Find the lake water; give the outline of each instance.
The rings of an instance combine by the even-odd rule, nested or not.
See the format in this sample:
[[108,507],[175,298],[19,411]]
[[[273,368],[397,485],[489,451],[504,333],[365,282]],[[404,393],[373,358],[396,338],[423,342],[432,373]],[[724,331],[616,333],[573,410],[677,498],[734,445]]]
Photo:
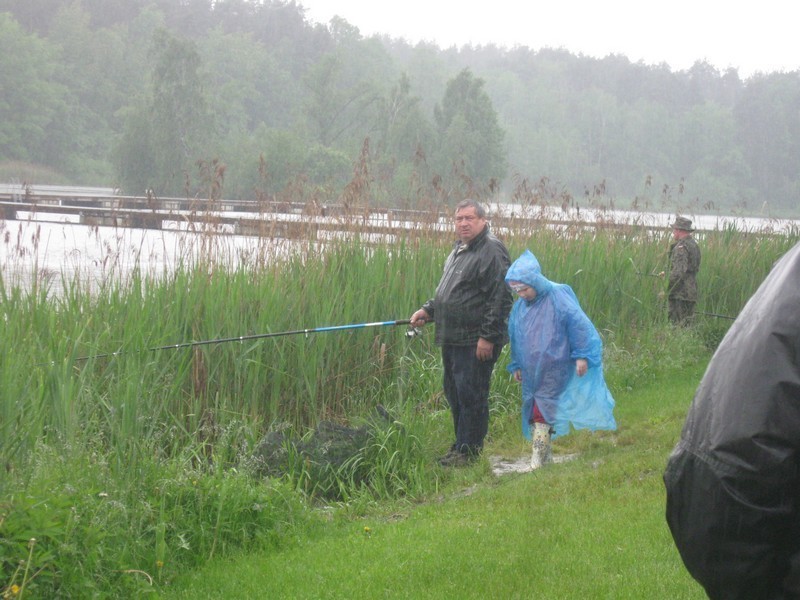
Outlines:
[[263,263],[282,259],[288,254],[302,248],[304,244],[278,239],[268,240],[253,236],[215,235],[177,230],[158,230],[88,226],[71,223],[38,222],[34,220],[14,221],[0,220],[0,271],[7,287],[18,286],[28,289],[34,280],[57,294],[62,290],[62,278],[72,282],[76,276],[93,288],[100,282],[112,280],[123,281],[136,267],[144,275],[157,276],[172,270],[179,264],[205,257],[212,257],[211,264],[234,266],[240,262],[258,260]]
[[[308,242],[237,235],[212,235],[185,230],[179,223],[165,223],[165,229],[157,230],[88,226],[78,224],[66,217],[60,222],[44,222],[35,214],[24,220],[0,220],[0,272],[7,287],[17,285],[27,289],[34,279],[57,294],[61,290],[62,275],[69,282],[77,275],[91,287],[110,278],[122,280],[137,266],[143,274],[155,276],[168,272],[180,262],[211,256],[214,264],[231,266],[281,260],[291,253],[309,246]],[[567,212],[556,209],[524,209],[507,205],[489,207],[492,212],[563,220],[578,219],[585,223],[604,222],[642,224],[667,230],[674,216],[669,214],[586,210]],[[696,230],[718,230],[733,226],[739,231],[768,231],[778,233],[798,232],[800,221],[711,215],[686,215],[693,219]],[[440,225],[444,230],[450,226],[446,219]]]

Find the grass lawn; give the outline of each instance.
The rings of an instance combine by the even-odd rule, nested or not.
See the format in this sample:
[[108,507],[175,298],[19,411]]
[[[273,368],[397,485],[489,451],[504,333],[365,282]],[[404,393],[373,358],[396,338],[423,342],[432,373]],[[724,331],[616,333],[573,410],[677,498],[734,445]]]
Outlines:
[[[161,591],[163,598],[589,598],[681,599],[704,598],[703,590],[688,575],[673,544],[664,517],[664,489],[661,477],[668,455],[677,438],[693,394],[705,367],[705,363],[669,373],[633,391],[616,391],[618,430],[615,434],[576,432],[555,442],[555,454],[578,453],[575,459],[534,473],[493,476],[487,460],[469,468],[443,474],[439,493],[419,503],[393,503],[356,511],[343,507],[323,512],[316,530],[279,551],[247,555],[213,562],[201,570],[185,574]],[[486,453],[521,454],[529,451],[515,427],[493,422],[491,428],[520,438],[491,440]],[[517,420],[516,414],[501,419]]]

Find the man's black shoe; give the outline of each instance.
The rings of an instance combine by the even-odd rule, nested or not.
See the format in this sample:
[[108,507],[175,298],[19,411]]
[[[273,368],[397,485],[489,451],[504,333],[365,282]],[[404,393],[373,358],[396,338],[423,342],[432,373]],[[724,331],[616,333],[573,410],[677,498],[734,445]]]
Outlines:
[[447,454],[438,460],[439,464],[444,467],[462,467],[467,466],[473,463],[477,460],[478,454],[464,453],[452,450]]

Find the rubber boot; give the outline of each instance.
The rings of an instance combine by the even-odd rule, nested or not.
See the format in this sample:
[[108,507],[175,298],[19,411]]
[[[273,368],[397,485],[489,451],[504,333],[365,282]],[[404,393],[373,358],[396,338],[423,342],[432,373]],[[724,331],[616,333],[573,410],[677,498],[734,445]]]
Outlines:
[[534,470],[552,462],[552,448],[550,438],[550,425],[546,423],[535,423],[532,436],[532,446],[531,469]]

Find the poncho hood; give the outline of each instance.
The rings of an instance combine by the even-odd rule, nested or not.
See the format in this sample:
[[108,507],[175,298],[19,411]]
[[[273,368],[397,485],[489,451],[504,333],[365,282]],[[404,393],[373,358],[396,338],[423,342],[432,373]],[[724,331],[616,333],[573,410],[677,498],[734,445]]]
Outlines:
[[533,253],[529,250],[525,250],[525,252],[512,264],[507,273],[505,279],[507,285],[514,280],[525,284],[533,288],[537,294],[537,300],[547,295],[553,288],[553,283],[544,276],[539,262]]

